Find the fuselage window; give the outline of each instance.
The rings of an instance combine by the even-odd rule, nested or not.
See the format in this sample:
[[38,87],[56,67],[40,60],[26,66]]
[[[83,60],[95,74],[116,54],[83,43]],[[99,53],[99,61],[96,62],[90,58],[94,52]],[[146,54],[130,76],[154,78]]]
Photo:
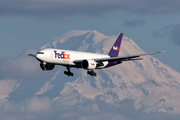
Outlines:
[[36,54],[44,54],[44,52],[39,52]]

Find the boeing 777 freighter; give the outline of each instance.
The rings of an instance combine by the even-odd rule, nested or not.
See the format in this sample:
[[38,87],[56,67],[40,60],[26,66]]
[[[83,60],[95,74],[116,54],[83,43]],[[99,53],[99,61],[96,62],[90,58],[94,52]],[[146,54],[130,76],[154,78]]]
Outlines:
[[35,57],[39,62],[40,60],[40,66],[42,69],[43,70],[52,70],[55,66],[56,65],[61,65],[66,67],[67,69],[68,70],[63,73],[69,76],[73,76],[74,75],[70,70],[71,67],[80,68],[82,68],[89,71],[86,73],[92,76],[96,76],[97,74],[92,70],[97,69],[101,69],[114,66],[120,64],[125,61],[141,60],[144,58],[139,58],[140,56],[149,55],[160,53],[163,51],[161,51],[153,53],[142,54],[129,56],[119,57],[118,56],[123,35],[121,32],[114,44],[111,48],[108,54],[108,55],[92,53],[75,51],[66,50],[49,48],[47,49],[40,50],[36,55],[30,54],[28,55]]

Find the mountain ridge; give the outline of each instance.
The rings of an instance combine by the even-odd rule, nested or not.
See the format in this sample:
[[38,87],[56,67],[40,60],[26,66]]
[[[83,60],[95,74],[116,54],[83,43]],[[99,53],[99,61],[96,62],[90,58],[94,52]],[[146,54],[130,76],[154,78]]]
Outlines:
[[[143,52],[144,51],[140,49],[132,40],[133,39],[127,39],[129,38],[125,37],[124,36],[121,49],[120,54],[127,55],[133,54],[138,52],[137,51],[145,53]],[[160,75],[162,76],[160,77],[162,77],[167,74],[167,69],[168,69],[170,68],[164,65],[163,66],[161,62],[156,59],[150,56],[146,57],[144,57],[150,59],[151,61],[152,62],[153,62],[155,66],[152,67],[155,67],[159,69],[163,70],[163,71],[165,74],[161,75],[163,73],[159,74]],[[138,61],[136,61],[132,63],[135,63],[139,65],[135,65],[133,66],[138,68],[136,69],[141,69],[140,73],[143,73],[143,68],[144,69],[143,67],[146,65],[143,65]],[[96,34],[98,36],[97,33],[98,35],[98,32],[92,31],[87,31],[89,32],[85,31],[88,32],[85,34],[89,33],[90,35],[88,35],[88,36],[92,35],[92,34]],[[127,63],[123,63],[119,66],[118,65],[118,69],[120,67],[123,67],[126,68],[124,67],[128,65],[124,65]],[[146,76],[149,76],[148,80],[149,78],[149,80],[152,79],[156,79],[154,78],[153,78],[150,76],[146,73],[143,74],[147,74]],[[149,64],[146,60],[142,61],[146,63],[143,63],[147,65],[146,66]],[[151,83],[152,81],[154,85],[158,85],[158,83],[157,83],[152,80]],[[141,82],[139,83],[144,82],[143,76],[144,77],[143,75],[141,81],[138,82]],[[156,73],[149,70],[148,73],[152,73],[154,74]],[[107,53],[108,51],[109,50],[104,50],[103,54],[104,53]],[[136,48],[135,50],[131,50],[132,48],[132,46]],[[128,66],[131,65],[132,65],[134,64],[127,62],[129,63]],[[127,50],[127,46],[130,50],[128,52]],[[168,77],[172,78],[172,76],[165,76]],[[125,49],[124,45],[125,43],[126,47]],[[86,37],[85,39],[89,38],[90,37]],[[174,70],[170,69],[171,72]],[[166,67],[163,69],[161,68]],[[111,43],[113,43],[112,40]],[[133,70],[132,67],[131,70]],[[156,77],[158,77],[157,74]],[[180,77],[179,74],[178,77]],[[75,32],[77,31],[72,31]],[[126,42],[129,41],[131,42]],[[78,32],[80,32],[79,30]],[[110,44],[109,42],[108,44]],[[176,73],[178,73],[177,71]],[[127,74],[126,72],[125,74]],[[145,91],[144,93],[146,93]],[[94,36],[96,35],[93,35]],[[94,42],[94,39],[93,40]],[[117,66],[116,67],[117,69]],[[177,80],[177,77],[176,78]],[[178,82],[179,84],[179,81]]]
[[[86,74],[87,70],[73,68],[70,70],[76,74],[72,77],[65,76],[63,73],[66,68],[61,66],[56,66],[54,70],[50,71],[43,71],[38,78],[27,78],[24,80],[17,80],[10,86],[11,83],[6,83],[9,89],[8,91],[3,88],[0,88],[0,91],[7,91],[0,94],[2,103],[0,118],[7,118],[7,115],[13,115],[17,118],[26,119],[73,119],[83,120],[98,119],[96,120],[105,119],[111,119],[134,120],[145,119],[143,120],[156,119],[169,120],[173,118],[177,120],[180,118],[179,112],[180,112],[179,96],[180,90],[180,73],[163,64],[157,59],[151,56],[144,56],[142,61],[136,61],[124,62],[119,65],[101,70],[95,70],[97,73],[97,77],[92,77]],[[66,49],[82,51],[91,52],[95,52],[104,54],[108,53],[117,36],[106,36],[94,30],[93,31],[89,30],[85,31],[75,30],[54,38],[49,42],[41,47],[41,49],[48,48],[57,48]],[[140,47],[136,45],[134,41],[124,36],[120,50],[119,56],[123,56],[137,54],[145,53]],[[33,60],[31,64],[39,64],[37,60]],[[6,98],[1,96],[5,93]],[[0,85],[6,84],[1,82],[0,81]],[[18,109],[20,113],[16,112]],[[24,113],[24,115],[20,114]]]

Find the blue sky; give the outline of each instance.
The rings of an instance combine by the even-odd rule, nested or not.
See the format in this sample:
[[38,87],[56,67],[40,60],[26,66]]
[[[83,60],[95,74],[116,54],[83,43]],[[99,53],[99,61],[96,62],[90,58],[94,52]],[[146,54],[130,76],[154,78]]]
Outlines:
[[0,0],[0,41],[1,45],[0,50],[0,59],[7,57],[15,57],[20,54],[24,51],[28,49],[34,48],[38,48],[45,43],[51,40],[52,38],[73,30],[96,30],[99,32],[109,36],[112,35],[118,35],[121,31],[126,36],[130,38],[146,52],[153,52],[163,50],[167,52],[154,56],[159,59],[159,60],[180,72],[180,66],[179,62],[180,58],[180,6],[180,1],[176,0],[115,0],[58,0],[30,0],[32,1],[24,0]]

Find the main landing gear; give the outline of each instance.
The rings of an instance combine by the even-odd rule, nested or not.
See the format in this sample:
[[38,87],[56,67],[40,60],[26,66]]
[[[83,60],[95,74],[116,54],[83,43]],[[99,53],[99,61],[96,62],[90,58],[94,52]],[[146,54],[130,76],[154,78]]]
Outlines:
[[71,76],[75,75],[71,72],[69,67],[67,67],[68,71],[64,71],[64,75],[65,74],[69,76]]
[[87,75],[88,74],[92,76],[96,76],[98,74],[96,73],[92,70],[91,71],[87,71]]
[[[73,76],[74,74],[70,71],[70,67],[68,66],[66,67],[68,71],[64,71],[64,74],[68,76]],[[88,74],[92,76],[96,76],[98,74],[96,73],[92,70],[91,71],[87,71],[87,75]]]

